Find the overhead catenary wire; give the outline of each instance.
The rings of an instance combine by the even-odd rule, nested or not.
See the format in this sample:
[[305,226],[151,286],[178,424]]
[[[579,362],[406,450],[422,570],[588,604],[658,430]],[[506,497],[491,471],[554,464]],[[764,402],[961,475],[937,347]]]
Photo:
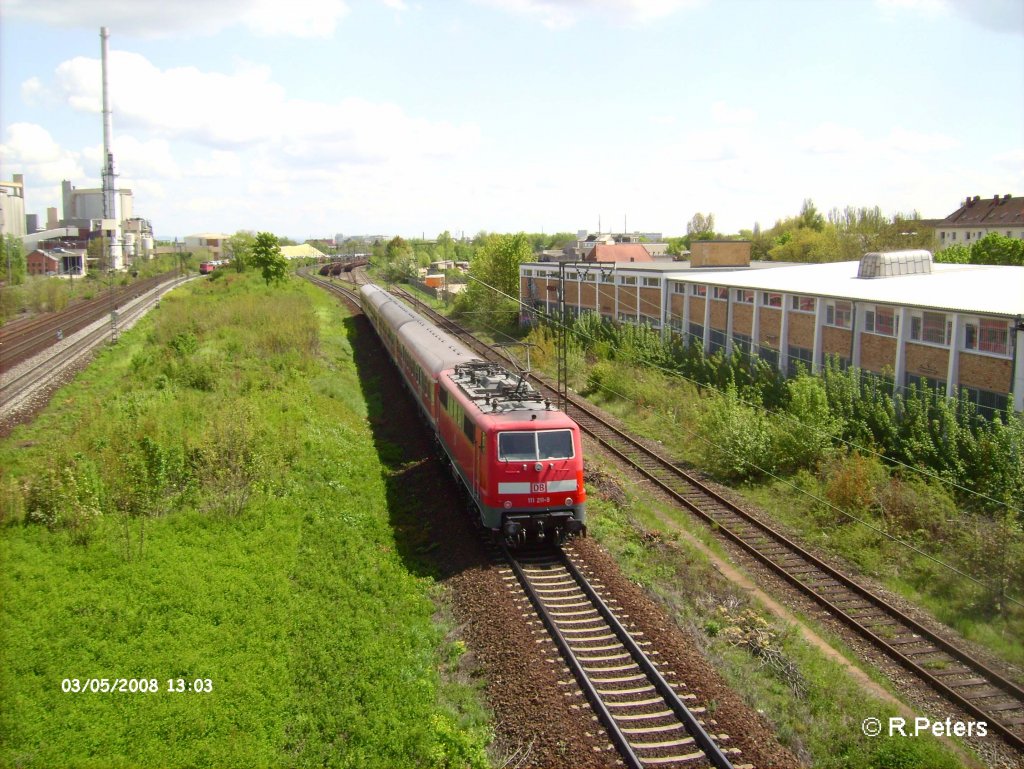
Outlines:
[[[870,447],[866,447],[837,435],[829,435],[830,440],[879,459],[905,470],[916,473],[968,495],[1002,507],[1020,516],[1024,516],[1024,511],[1004,501],[993,498],[983,493],[966,487],[925,468],[916,467],[884,454]],[[529,312],[544,318],[550,324],[568,331],[569,327],[546,311],[542,312],[519,299],[508,294],[472,276],[468,277],[515,303]],[[699,382],[677,371],[652,363],[645,363],[649,368],[680,379],[696,386],[721,392],[714,384]],[[821,434],[820,430],[816,427],[805,423],[795,416],[786,412],[776,411],[774,415]],[[756,409],[764,408],[762,404],[756,404],[742,398],[736,393],[737,401],[750,408]],[[602,341],[580,332],[572,332],[591,341]],[[909,388],[899,387],[896,389],[905,390]]]
[[[766,476],[791,488],[850,520],[868,529],[986,590],[988,586],[981,580],[922,550],[913,544],[896,536],[873,524],[840,508],[828,500],[817,495],[733,452],[725,450],[727,454],[740,462],[749,466]],[[510,296],[499,289],[470,276],[475,280],[494,292],[511,300],[528,311],[544,317],[550,324],[568,328],[547,313],[541,313],[515,297]],[[1010,510],[1017,509],[957,485],[921,469],[896,462],[906,468],[948,483],[954,487],[1005,506]],[[700,384],[670,369],[651,364],[651,368],[679,378],[696,385]],[[700,434],[683,426],[678,425],[686,434],[708,445],[716,445]],[[629,400],[628,396],[598,382],[600,389],[622,400]],[[815,426],[807,425],[789,414],[784,414],[785,417],[811,430],[816,430]],[[491,332],[510,339],[515,339],[501,330],[484,325]],[[1024,608],[1024,602],[1006,594],[1005,600]],[[850,447],[859,448],[856,444],[834,436],[829,436]],[[876,451],[864,450],[883,459],[888,459]],[[588,335],[580,334],[591,341],[600,341]],[[702,385],[719,392],[713,385]],[[642,408],[654,412],[648,407],[638,404]],[[724,449],[717,445],[718,450]]]

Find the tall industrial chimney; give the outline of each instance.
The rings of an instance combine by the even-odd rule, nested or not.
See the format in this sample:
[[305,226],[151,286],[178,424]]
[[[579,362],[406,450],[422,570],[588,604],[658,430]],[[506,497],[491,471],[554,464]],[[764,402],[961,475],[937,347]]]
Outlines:
[[101,47],[102,95],[103,139],[103,166],[101,174],[101,181],[103,204],[103,219],[113,221],[112,231],[108,241],[109,257],[109,268],[120,269],[122,256],[119,203],[116,187],[114,165],[112,150],[112,114],[110,106],[108,74],[108,42],[109,34],[106,27],[100,28]]

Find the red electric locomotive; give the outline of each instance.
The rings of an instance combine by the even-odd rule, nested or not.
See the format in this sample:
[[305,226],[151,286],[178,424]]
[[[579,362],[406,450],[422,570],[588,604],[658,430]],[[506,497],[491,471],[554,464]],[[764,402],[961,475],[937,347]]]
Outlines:
[[466,488],[483,526],[515,545],[529,538],[560,540],[568,536],[585,533],[585,498],[581,439],[578,425],[530,386],[523,375],[511,373],[497,365],[482,360],[463,345],[375,285],[361,287],[365,311],[431,425],[447,459]]

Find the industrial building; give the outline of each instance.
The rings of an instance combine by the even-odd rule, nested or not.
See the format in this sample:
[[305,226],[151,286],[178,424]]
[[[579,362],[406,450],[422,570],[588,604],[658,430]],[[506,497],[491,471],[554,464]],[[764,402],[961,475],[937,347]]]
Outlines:
[[[0,232],[21,238],[28,256],[29,274],[80,274],[91,268],[122,269],[137,258],[148,258],[154,254],[153,230],[149,220],[134,216],[132,190],[117,187],[112,150],[112,113],[110,107],[107,68],[109,34],[104,26],[100,31],[102,63],[102,103],[104,166],[101,171],[101,187],[78,189],[67,180],[62,181],[63,218],[58,220],[55,207],[47,208],[46,229],[37,231],[38,215],[25,213],[24,175],[16,174],[11,182],[0,182]],[[95,248],[98,241],[103,248]]]
[[[982,409],[1024,408],[1024,267],[935,264],[927,250],[866,255],[859,261],[818,264],[784,265],[768,262],[699,267],[690,262],[666,264],[566,264],[560,269],[567,313],[593,312],[618,322],[639,323],[701,343],[707,352],[740,350],[763,359],[790,375],[802,364],[811,371],[820,370],[827,356],[835,356],[840,363],[891,378],[899,388],[920,382],[955,396],[961,387]],[[557,313],[560,265],[532,263],[520,267],[520,298],[526,307]]]
[[15,174],[10,182],[0,181],[0,236],[12,235],[20,238],[26,234],[26,226],[24,192],[24,179],[22,174]]

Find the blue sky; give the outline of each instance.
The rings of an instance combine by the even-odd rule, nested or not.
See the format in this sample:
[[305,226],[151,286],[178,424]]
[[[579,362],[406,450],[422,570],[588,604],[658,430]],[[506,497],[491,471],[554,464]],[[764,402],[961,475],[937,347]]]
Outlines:
[[5,0],[0,15],[0,166],[3,178],[25,173],[28,213],[60,205],[60,181],[97,188],[101,161],[99,26],[109,27],[115,161],[121,184],[134,190],[135,214],[150,219],[159,238],[207,231],[266,230],[300,239],[344,233],[427,234],[487,231],[567,231],[623,228],[682,235],[694,212],[714,213],[718,230],[729,233],[796,214],[806,197],[822,209],[879,205],[885,213],[918,211],[925,217],[945,217],[966,195],[1024,194],[1024,3],[1014,0],[474,0],[418,3],[411,0],[198,0],[113,2],[106,0]]

